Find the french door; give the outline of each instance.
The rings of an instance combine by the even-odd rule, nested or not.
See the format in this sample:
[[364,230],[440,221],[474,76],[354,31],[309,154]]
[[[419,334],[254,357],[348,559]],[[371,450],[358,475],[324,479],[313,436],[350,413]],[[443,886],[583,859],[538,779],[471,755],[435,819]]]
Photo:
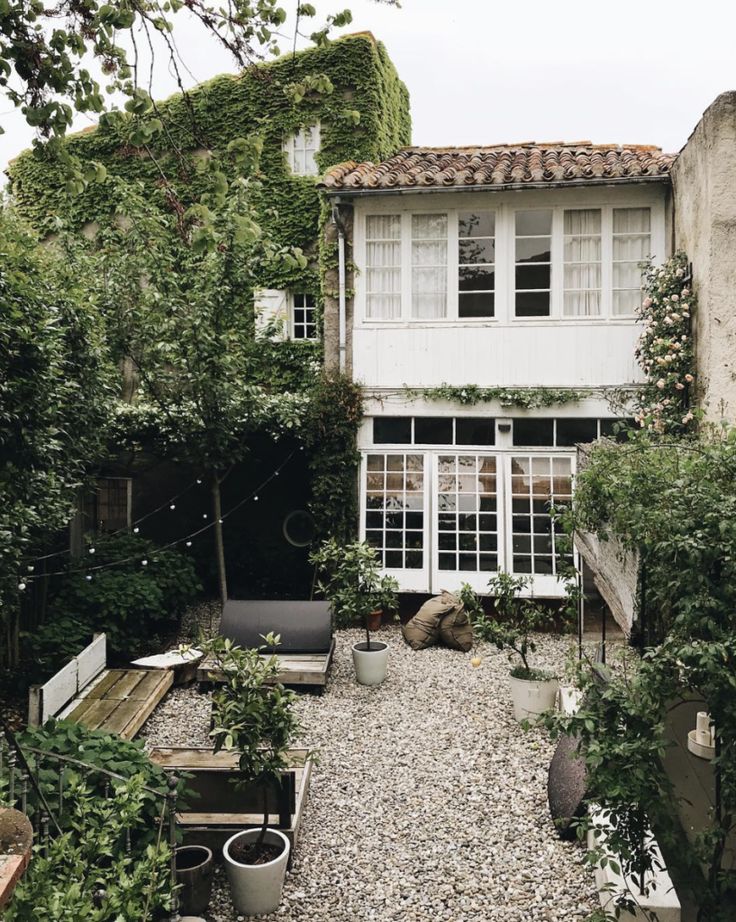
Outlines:
[[572,491],[573,455],[559,454],[442,450],[405,452],[395,451],[369,451],[364,454],[361,503],[361,534],[377,551],[385,573],[396,577],[402,590],[432,592],[458,589],[466,581],[478,592],[486,592],[489,577],[500,570],[531,577],[536,596],[560,596],[563,590],[558,577],[557,545],[559,526],[552,520],[551,507],[570,503]]

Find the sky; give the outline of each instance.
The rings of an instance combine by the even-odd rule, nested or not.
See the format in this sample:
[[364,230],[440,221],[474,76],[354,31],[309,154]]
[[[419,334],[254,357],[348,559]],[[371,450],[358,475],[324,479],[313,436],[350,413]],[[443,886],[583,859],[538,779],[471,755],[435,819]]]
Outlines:
[[[493,0],[403,0],[401,10],[366,0],[314,0],[320,15],[350,7],[354,22],[342,32],[369,30],[384,43],[410,93],[414,144],[432,146],[471,145],[529,141],[591,140],[595,143],[649,143],[674,153],[682,147],[707,106],[721,92],[736,88],[736,4],[722,0],[641,0],[637,3],[604,4],[595,2],[531,0],[511,4]],[[177,44],[191,74],[191,84],[235,68],[228,56],[193,23],[184,21],[176,30]],[[7,101],[0,105],[0,121],[6,133],[0,137],[0,166],[31,144],[33,132]],[[162,56],[155,70],[154,93],[162,98],[176,89]],[[83,128],[92,120],[79,116],[74,127]],[[292,9],[296,0],[283,0],[285,8]]]

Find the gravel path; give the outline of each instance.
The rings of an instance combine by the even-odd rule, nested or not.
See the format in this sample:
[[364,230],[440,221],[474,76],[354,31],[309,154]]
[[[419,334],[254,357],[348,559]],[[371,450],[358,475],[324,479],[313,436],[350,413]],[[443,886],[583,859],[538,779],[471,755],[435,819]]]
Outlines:
[[[340,631],[330,682],[323,696],[301,695],[298,706],[305,732],[302,743],[320,751],[293,865],[287,878],[282,906],[270,919],[286,922],[435,922],[439,920],[491,922],[567,922],[583,919],[598,906],[592,876],[582,865],[583,849],[558,840],[546,803],[546,775],[553,748],[543,731],[525,731],[513,720],[505,655],[482,647],[482,665],[473,669],[468,655],[438,647],[417,653],[404,645],[397,627],[380,632],[391,647],[389,674],[384,685],[369,689],[354,682],[350,647],[360,636],[358,631]],[[146,723],[143,734],[152,745],[208,745],[209,697],[191,688],[174,690]],[[561,671],[570,639],[543,635],[535,662]],[[232,922],[240,918],[230,904],[224,873],[218,870],[209,921]]]

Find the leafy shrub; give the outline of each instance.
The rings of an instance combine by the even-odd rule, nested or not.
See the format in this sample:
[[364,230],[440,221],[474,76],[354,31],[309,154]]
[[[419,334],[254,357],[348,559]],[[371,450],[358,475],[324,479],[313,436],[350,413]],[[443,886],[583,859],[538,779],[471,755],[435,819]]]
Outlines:
[[159,642],[160,634],[173,623],[201,588],[190,558],[176,551],[159,549],[150,541],[126,534],[109,538],[95,544],[94,566],[115,563],[109,569],[91,570],[89,574],[79,573],[79,562],[71,563],[75,570],[62,577],[49,602],[49,620],[25,639],[27,652],[42,672],[52,672],[82,649],[94,632],[106,632],[110,651],[114,654],[140,653],[142,648],[154,648]]

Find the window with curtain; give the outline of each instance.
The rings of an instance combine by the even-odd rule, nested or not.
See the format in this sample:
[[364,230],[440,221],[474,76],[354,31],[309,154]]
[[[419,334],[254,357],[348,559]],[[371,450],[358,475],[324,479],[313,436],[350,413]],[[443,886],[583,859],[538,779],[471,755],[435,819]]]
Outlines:
[[552,209],[546,209],[515,212],[515,315],[520,318],[539,317],[546,317],[550,315],[552,228]]
[[368,319],[388,320],[401,318],[401,215],[369,215],[366,222],[366,315]]
[[564,284],[563,315],[568,316],[598,316],[601,312],[601,209],[586,209],[584,210],[565,210],[563,223],[564,243],[563,247],[564,269]]
[[649,257],[651,250],[651,208],[613,208],[613,238],[612,242],[613,274],[612,286],[613,290],[612,315],[632,315],[641,302],[642,271],[640,263]]
[[320,173],[315,157],[320,145],[320,128],[319,123],[301,128],[296,132],[285,139],[283,147],[286,153],[289,166],[293,174],[305,176],[316,176]]
[[459,318],[494,317],[495,281],[495,213],[490,211],[460,212],[458,216],[458,264],[459,280],[458,313]]
[[419,319],[437,319],[447,317],[447,251],[448,219],[446,214],[416,214],[411,216],[411,254],[412,288],[411,317]]

